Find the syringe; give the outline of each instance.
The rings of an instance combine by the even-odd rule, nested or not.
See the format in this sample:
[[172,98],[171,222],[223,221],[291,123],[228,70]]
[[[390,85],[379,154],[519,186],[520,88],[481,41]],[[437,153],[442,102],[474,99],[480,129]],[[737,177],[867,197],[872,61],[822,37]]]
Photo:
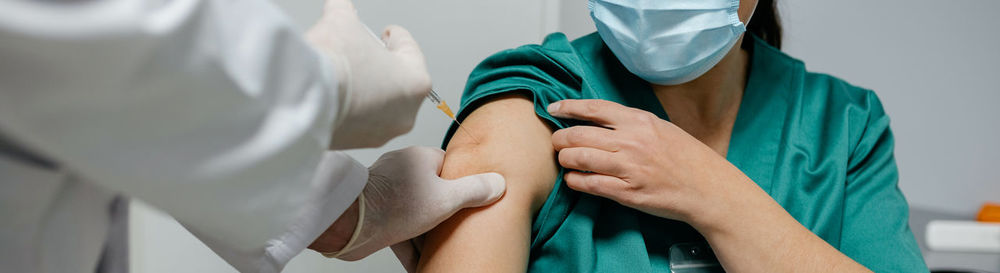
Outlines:
[[434,90],[430,90],[426,98],[437,106],[436,107],[453,120],[458,126],[458,130],[466,133],[470,137],[477,143],[479,143],[479,140],[469,132],[465,130],[461,124],[456,118],[453,112],[443,99],[441,99]]
[[[436,92],[432,88],[427,96],[428,100],[435,104],[438,109],[439,109],[452,119],[459,126],[459,130],[463,131],[477,143],[479,143],[479,140],[469,132],[465,130],[461,124],[456,118],[454,114],[448,105],[438,96]],[[384,47],[385,43],[366,25],[364,26],[371,36]]]

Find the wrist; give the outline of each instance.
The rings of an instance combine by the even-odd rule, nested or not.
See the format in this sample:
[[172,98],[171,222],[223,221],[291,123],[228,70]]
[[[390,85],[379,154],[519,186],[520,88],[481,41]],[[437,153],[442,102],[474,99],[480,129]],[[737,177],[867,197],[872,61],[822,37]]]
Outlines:
[[753,220],[767,210],[767,201],[773,202],[768,194],[747,177],[741,173],[728,180],[733,182],[721,187],[714,187],[716,197],[711,205],[699,206],[701,210],[691,216],[688,223],[706,237],[716,234],[722,234],[739,231],[746,223],[757,222]]
[[308,248],[321,253],[330,253],[342,250],[351,239],[358,223],[358,219],[360,216],[358,199],[356,199],[347,210],[318,237]]

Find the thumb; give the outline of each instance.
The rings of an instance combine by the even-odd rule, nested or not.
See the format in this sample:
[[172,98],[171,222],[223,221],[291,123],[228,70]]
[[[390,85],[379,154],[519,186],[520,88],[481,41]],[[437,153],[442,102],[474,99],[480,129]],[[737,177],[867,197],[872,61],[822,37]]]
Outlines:
[[397,25],[389,25],[383,32],[382,39],[385,43],[388,50],[395,52],[409,55],[414,54],[421,57],[423,56],[419,46],[409,31],[402,27]]
[[356,10],[351,0],[326,0],[325,6],[326,12],[345,12],[356,13]]
[[476,207],[488,205],[494,203],[502,197],[506,189],[506,185],[504,177],[497,173],[484,173],[464,177],[444,182],[450,193],[449,196],[459,202],[460,206],[458,209],[470,207]]

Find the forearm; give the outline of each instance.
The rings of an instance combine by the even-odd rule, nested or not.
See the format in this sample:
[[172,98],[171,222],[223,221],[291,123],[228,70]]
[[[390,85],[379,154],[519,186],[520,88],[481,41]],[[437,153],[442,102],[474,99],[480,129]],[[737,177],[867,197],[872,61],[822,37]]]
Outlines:
[[803,226],[752,181],[747,177],[740,175],[739,181],[722,194],[739,194],[726,199],[730,201],[717,208],[699,223],[692,223],[706,238],[725,269],[731,272],[872,272],[842,253]]

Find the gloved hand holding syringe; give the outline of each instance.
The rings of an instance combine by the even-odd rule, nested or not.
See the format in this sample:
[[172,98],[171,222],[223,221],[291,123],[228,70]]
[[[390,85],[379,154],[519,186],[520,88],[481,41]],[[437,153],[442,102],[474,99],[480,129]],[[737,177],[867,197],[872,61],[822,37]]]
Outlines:
[[[480,141],[472,134],[465,129],[457,119],[454,113],[446,103],[432,88],[427,95],[427,99],[431,102],[440,110],[454,121],[458,126],[458,130],[464,132],[477,143]],[[385,47],[385,43],[366,25],[364,25],[367,31],[380,43]]]

